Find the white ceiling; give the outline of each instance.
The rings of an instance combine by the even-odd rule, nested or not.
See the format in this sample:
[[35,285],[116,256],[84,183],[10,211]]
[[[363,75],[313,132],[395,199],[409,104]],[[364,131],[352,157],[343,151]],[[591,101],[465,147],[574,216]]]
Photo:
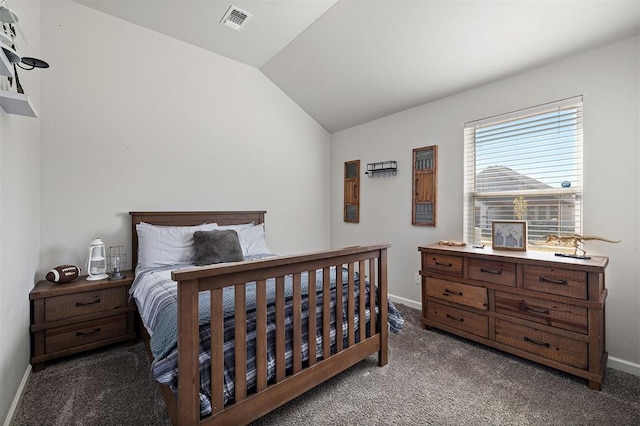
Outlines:
[[[200,0],[73,0],[79,3],[249,65],[258,68],[309,114],[331,133],[419,105],[547,63],[640,33],[640,0],[538,0],[534,1],[440,0]],[[254,15],[239,32],[220,24],[220,20],[231,3]]]

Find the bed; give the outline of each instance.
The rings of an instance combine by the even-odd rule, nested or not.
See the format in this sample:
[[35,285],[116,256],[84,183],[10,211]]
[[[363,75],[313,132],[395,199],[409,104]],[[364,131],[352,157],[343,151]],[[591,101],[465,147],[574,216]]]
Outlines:
[[[246,252],[252,230],[264,232],[264,211],[240,211],[236,212],[131,212],[133,265],[137,265],[132,291],[140,314],[140,332],[150,353],[153,374],[159,382],[168,412],[174,424],[246,424],[262,416],[377,352],[378,365],[385,366],[388,360],[387,332],[401,330],[403,320],[387,296],[387,244],[372,244],[291,256],[273,256],[261,243]],[[148,228],[164,232],[197,229],[234,229],[243,244],[243,260],[196,267],[190,264],[148,266],[150,237],[141,233]],[[174,306],[155,301],[145,303],[148,289],[163,287],[158,293],[173,293]],[[173,325],[166,318],[155,319],[148,312],[161,310],[173,313]]]

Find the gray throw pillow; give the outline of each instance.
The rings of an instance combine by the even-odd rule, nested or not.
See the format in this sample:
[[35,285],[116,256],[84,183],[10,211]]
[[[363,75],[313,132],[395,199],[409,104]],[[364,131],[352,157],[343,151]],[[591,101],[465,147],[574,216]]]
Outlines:
[[197,231],[193,233],[194,241],[194,264],[200,266],[226,262],[244,261],[242,250],[236,230],[213,230],[211,231]]

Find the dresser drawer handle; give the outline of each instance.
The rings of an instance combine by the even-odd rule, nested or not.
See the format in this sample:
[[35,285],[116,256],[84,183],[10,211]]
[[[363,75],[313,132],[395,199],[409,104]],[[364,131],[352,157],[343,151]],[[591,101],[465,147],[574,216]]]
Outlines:
[[484,268],[480,268],[480,272],[492,274],[497,275],[499,275],[503,272],[500,270],[489,270]]
[[535,339],[531,339],[525,336],[524,339],[524,341],[532,343],[536,345],[541,346],[548,348],[550,347],[550,344],[534,340]]
[[550,313],[551,312],[547,309],[537,309],[530,306],[524,301],[522,301],[522,306],[525,311],[529,311],[530,312],[544,314],[549,315]]
[[77,307],[89,305],[100,303],[101,299],[99,298],[97,298],[92,301],[86,302],[76,302],[75,305]]
[[463,296],[463,292],[453,291],[449,289],[445,288],[444,292],[441,294],[445,296],[454,295],[459,296]]
[[464,318],[458,317],[453,316],[447,313],[446,316],[446,317],[459,322],[464,322]]
[[539,280],[539,281],[544,282],[561,285],[567,285],[569,281],[565,280],[559,280],[549,279],[544,277],[540,277]]
[[440,266],[448,267],[452,267],[453,266],[452,263],[443,263],[436,260],[435,263],[435,265]]
[[98,333],[99,331],[100,333],[101,329],[102,328],[98,327],[93,329],[82,331],[76,332],[76,336],[81,336]]

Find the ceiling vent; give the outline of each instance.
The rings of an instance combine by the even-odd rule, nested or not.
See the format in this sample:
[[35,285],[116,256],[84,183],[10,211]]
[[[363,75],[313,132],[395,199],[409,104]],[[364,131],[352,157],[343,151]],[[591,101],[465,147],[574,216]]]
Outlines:
[[238,31],[240,31],[246,23],[252,16],[251,14],[237,7],[232,5],[227,11],[220,22],[225,25]]

